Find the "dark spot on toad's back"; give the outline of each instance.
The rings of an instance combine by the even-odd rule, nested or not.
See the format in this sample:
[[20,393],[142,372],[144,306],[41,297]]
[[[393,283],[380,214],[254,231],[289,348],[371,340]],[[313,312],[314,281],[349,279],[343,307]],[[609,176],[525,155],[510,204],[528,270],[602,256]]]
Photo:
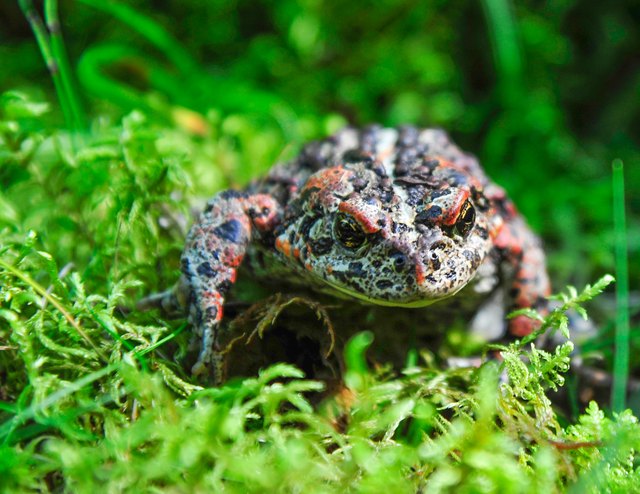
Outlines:
[[450,194],[452,189],[446,188],[445,189],[435,190],[432,191],[430,195],[431,199],[434,200],[440,197],[442,197]]
[[342,159],[345,163],[359,163],[361,162],[367,164],[373,162],[373,157],[370,153],[357,149],[352,149],[347,151],[343,154]]
[[431,206],[430,208],[424,211],[418,213],[415,218],[415,222],[420,223],[427,225],[432,225],[436,223],[438,219],[442,216],[442,209],[438,206]]
[[386,172],[386,170],[382,163],[376,161],[372,167],[372,170],[377,176],[381,178],[385,178],[388,176]]
[[199,265],[197,269],[197,273],[202,276],[208,277],[212,277],[216,275],[216,272],[208,261],[205,261],[200,264]]
[[393,201],[394,195],[393,191],[390,189],[385,189],[380,191],[380,199],[383,203],[387,204]]
[[423,162],[423,166],[427,167],[428,169],[432,170],[438,167],[440,163],[439,160],[435,159],[424,159]]
[[237,219],[232,219],[214,228],[213,232],[217,236],[222,239],[232,243],[239,243],[245,239],[245,233],[244,229],[242,225]]
[[468,182],[468,176],[459,172],[455,171],[449,171],[447,178],[447,182],[452,186],[457,187],[457,186],[466,185]]
[[378,201],[376,197],[372,196],[367,196],[364,201],[366,204],[373,205],[377,205]]
[[406,202],[408,205],[413,207],[420,203],[424,197],[424,188],[420,186],[415,186],[413,187],[409,187],[407,192],[408,196]]
[[232,189],[227,189],[229,190],[222,191],[219,195],[220,198],[225,200],[229,199],[245,197],[246,197],[248,193]]

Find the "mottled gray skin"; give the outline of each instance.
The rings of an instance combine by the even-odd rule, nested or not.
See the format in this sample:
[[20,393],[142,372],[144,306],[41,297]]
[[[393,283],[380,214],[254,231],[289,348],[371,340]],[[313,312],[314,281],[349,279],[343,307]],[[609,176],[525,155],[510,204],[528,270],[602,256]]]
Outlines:
[[[203,342],[195,374],[209,368],[217,382],[224,376],[217,333],[226,294],[236,279],[237,268],[244,262],[257,277],[303,286],[372,304],[412,308],[423,307],[452,297],[464,288],[465,305],[478,305],[478,315],[468,322],[470,326],[500,324],[506,309],[542,306],[550,289],[541,245],[499,187],[490,182],[474,157],[459,150],[442,130],[407,127],[392,130],[374,126],[359,130],[348,128],[324,140],[307,145],[293,162],[275,166],[264,180],[255,182],[242,192],[226,191],[215,196],[189,234],[182,258],[182,278],[174,291],[149,300],[167,306],[188,306],[190,321]],[[520,336],[532,331],[535,323],[521,316],[510,321],[511,333]]]

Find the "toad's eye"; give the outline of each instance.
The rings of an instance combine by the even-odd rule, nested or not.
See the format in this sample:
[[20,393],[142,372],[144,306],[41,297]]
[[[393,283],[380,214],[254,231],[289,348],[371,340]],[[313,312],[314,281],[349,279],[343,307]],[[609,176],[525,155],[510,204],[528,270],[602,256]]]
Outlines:
[[469,200],[466,200],[461,207],[460,212],[456,220],[455,227],[456,231],[463,237],[467,235],[471,230],[475,224],[476,214],[474,207]]
[[345,247],[352,250],[358,249],[360,247],[366,242],[367,238],[366,234],[360,225],[352,216],[341,213],[336,216],[334,227],[334,233],[337,240]]

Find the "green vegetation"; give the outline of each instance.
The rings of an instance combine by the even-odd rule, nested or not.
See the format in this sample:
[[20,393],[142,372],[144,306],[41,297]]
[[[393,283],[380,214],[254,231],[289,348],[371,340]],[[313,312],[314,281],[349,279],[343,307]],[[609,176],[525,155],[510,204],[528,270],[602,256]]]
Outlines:
[[[638,12],[623,2],[558,1],[540,10],[536,2],[388,1],[366,5],[346,2],[165,1],[160,12],[149,2],[22,0],[0,4],[5,23],[0,38],[0,329],[0,491],[325,492],[633,492],[640,483],[637,385],[625,398],[625,380],[636,381],[640,364],[637,297],[640,274],[640,152],[637,144],[640,74],[634,61],[639,47]],[[580,293],[571,287],[557,297],[559,307],[545,319],[540,332],[567,332],[566,308],[581,313],[587,301],[600,332],[577,344],[567,341],[546,352],[524,340],[501,347],[503,358],[476,369],[441,369],[426,351],[400,372],[370,368],[364,356],[373,336],[362,332],[348,344],[343,389],[331,393],[287,363],[276,364],[252,376],[212,389],[190,376],[184,359],[190,335],[185,323],[134,310],[136,299],[174,283],[191,206],[225,186],[243,184],[294,153],[306,140],[328,134],[348,122],[363,124],[371,121],[445,126],[462,146],[477,153],[492,177],[505,186],[547,243],[554,286],[589,285]],[[600,368],[615,384],[598,403],[585,398],[570,369],[570,354]],[[606,289],[611,271],[620,280],[616,314]],[[552,392],[566,389],[571,413],[552,405]],[[614,215],[611,163],[616,159],[616,207]]]

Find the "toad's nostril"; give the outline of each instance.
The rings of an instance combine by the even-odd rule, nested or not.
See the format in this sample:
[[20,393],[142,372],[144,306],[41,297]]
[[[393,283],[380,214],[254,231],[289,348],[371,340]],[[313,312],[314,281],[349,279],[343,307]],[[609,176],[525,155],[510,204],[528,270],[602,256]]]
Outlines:
[[437,253],[432,251],[429,255],[429,260],[433,271],[435,271],[439,270],[441,266],[441,262]]
[[394,270],[397,272],[403,271],[406,267],[408,263],[408,259],[407,259],[406,255],[400,252],[396,252],[392,254],[391,253],[390,257],[393,263]]

